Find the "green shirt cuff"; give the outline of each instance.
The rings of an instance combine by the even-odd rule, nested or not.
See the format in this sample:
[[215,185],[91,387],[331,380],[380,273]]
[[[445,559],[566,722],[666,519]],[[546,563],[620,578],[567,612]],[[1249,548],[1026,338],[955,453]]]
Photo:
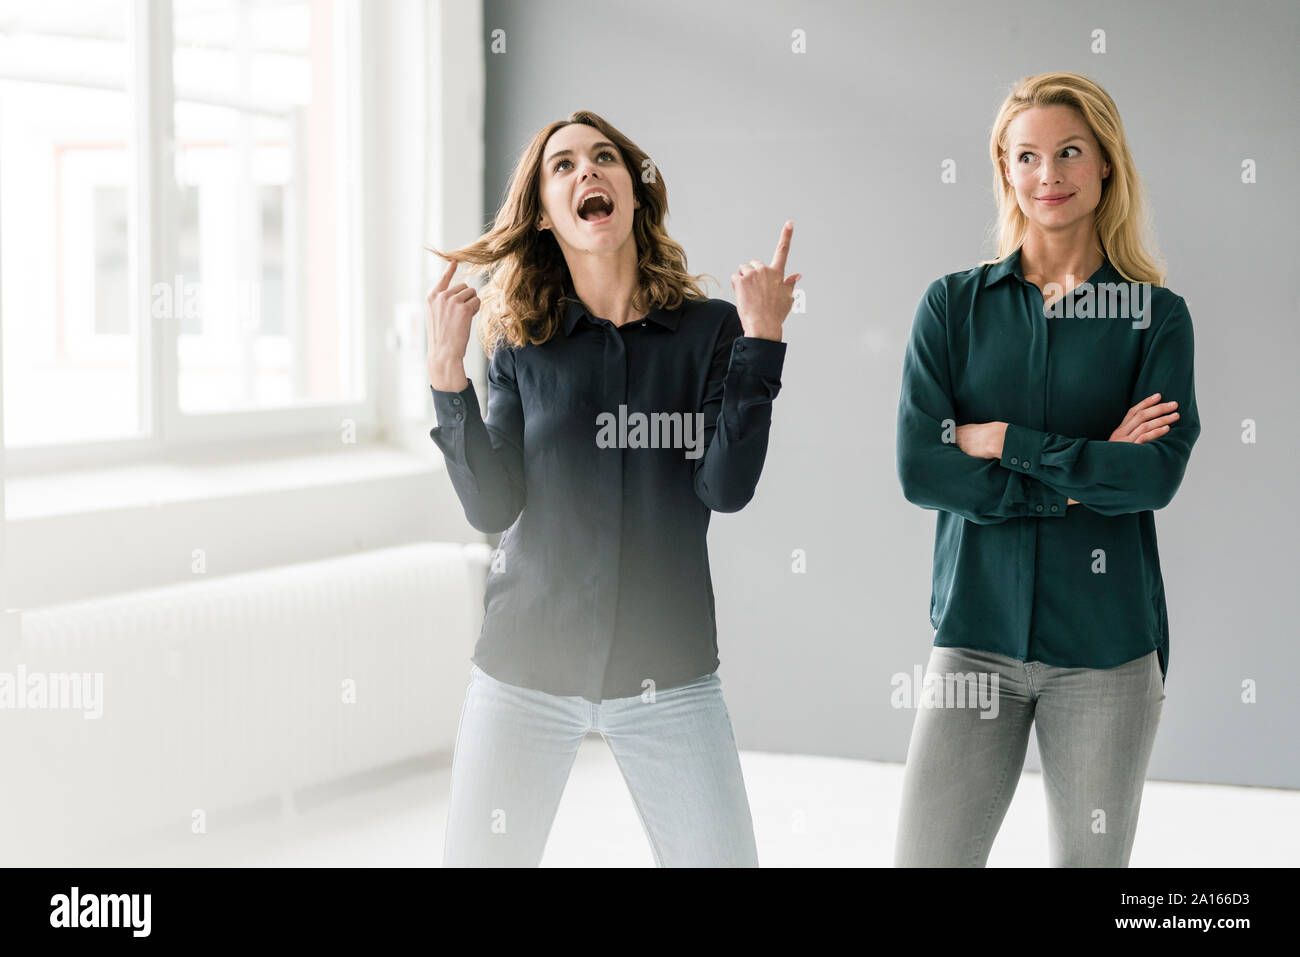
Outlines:
[[1000,463],[1003,467],[1020,474],[1024,477],[1026,486],[1026,514],[1033,517],[1063,517],[1067,510],[1068,496],[1044,484],[1040,477],[1040,457],[1045,433],[1015,424],[1007,424]]
[[1044,433],[1015,424],[1007,424],[1000,463],[1003,467],[1022,474],[1036,476],[1039,466],[1039,460]]

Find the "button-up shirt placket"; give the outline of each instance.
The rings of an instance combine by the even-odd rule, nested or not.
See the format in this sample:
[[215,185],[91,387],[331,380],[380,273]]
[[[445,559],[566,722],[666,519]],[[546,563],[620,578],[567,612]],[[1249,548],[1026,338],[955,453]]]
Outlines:
[[[1113,667],[1155,647],[1164,675],[1168,660],[1168,630],[1152,512],[1165,506],[1176,492],[1200,429],[1193,382],[1193,330],[1185,301],[1163,287],[1135,288],[1108,262],[1064,297],[1062,318],[1046,313],[1041,289],[1023,277],[1018,252],[996,264],[947,275],[931,284],[918,307],[905,359],[898,420],[898,470],[906,497],[920,506],[938,510],[931,617],[936,645],[978,648],[1066,667]],[[1179,417],[1171,430],[1139,446],[1107,438],[1127,410],[1156,391],[1178,402]],[[953,447],[949,431],[956,422],[1008,421],[999,464],[1009,479]],[[1126,572],[1122,578],[1104,580],[1106,551]],[[1147,298],[1137,313],[1111,312],[1141,295]],[[1099,313],[1102,292],[1119,300]],[[1081,300],[1096,291],[1090,310],[1079,309]],[[1068,498],[1084,503],[1067,509]]]
[[[485,672],[504,682],[597,701],[640,694],[649,678],[662,690],[696,678],[717,667],[717,634],[706,541],[710,511],[736,512],[752,497],[765,457],[772,405],[780,386],[785,343],[746,337],[735,307],[721,300],[688,300],[673,309],[653,308],[646,319],[619,327],[591,314],[569,288],[559,330],[544,343],[515,348],[499,345],[488,365],[488,409],[484,420],[471,382],[459,394],[432,390],[438,425],[429,434],[445,456],[449,477],[473,527],[486,533],[502,532],[503,562],[488,573],[483,624],[473,659]],[[662,452],[625,433],[633,413],[697,415],[696,444]],[[617,422],[618,439],[610,444],[606,416]]]
[[[625,450],[621,447],[597,449],[593,439],[593,456],[601,477],[598,487],[601,499],[591,504],[601,518],[597,525],[598,542],[596,555],[600,556],[592,596],[594,606],[593,625],[587,662],[586,687],[603,688],[608,664],[612,653],[616,627],[621,569],[620,557],[623,528]],[[582,321],[592,322],[601,334],[600,390],[602,409],[617,416],[621,405],[628,402],[628,361],[626,347],[618,327],[608,320],[591,318],[588,313]]]
[[[1017,274],[1025,305],[1025,315],[1029,330],[1026,369],[1027,374],[1025,420],[1032,428],[1043,430],[1046,419],[1048,351],[1050,339],[1047,318],[1044,313],[1042,294],[1038,287]],[[1021,657],[1029,661],[1034,595],[1036,584],[1039,522],[1030,520],[1020,522],[1019,567],[1019,625],[1017,640]],[[1035,463],[1023,457],[1020,462],[1024,474],[1032,477]],[[1035,513],[1042,513],[1044,506],[1040,501],[1034,505]]]

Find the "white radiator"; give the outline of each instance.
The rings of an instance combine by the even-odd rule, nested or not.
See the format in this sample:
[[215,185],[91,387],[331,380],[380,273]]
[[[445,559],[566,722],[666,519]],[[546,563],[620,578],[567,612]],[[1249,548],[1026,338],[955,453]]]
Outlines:
[[[220,810],[411,758],[452,750],[480,621],[488,546],[436,543],[405,546],[24,612],[20,647],[0,665],[15,689],[17,675],[26,675],[27,698],[0,711],[0,747],[6,766],[0,815],[11,835],[37,843],[90,834],[183,827],[199,809],[215,820]],[[43,676],[72,676],[102,675],[101,717],[87,718],[89,698],[62,701],[83,707],[43,708],[32,690]]]

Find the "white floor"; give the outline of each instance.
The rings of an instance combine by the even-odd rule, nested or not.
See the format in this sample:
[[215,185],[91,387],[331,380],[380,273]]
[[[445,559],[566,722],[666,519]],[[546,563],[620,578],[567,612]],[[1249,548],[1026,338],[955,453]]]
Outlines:
[[[130,854],[116,852],[71,862],[120,865],[359,866],[437,866],[441,858],[449,768],[408,771],[379,785],[337,796],[287,816],[270,809],[233,822],[211,816],[206,834],[134,844]],[[741,752],[762,866],[891,866],[902,765],[809,756]],[[1300,791],[1147,781],[1131,867],[1295,866],[1300,863]],[[598,736],[589,736],[579,753],[552,831],[542,866],[653,866],[653,860],[629,796],[608,748]],[[1046,812],[1040,775],[1025,773],[990,856],[989,866],[1046,866]]]

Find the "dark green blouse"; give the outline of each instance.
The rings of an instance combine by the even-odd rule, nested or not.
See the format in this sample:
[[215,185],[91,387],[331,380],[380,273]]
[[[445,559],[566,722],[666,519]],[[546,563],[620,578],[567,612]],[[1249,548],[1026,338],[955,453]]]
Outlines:
[[[1193,384],[1193,328],[1185,300],[1164,287],[1132,288],[1108,261],[1047,313],[1042,292],[1022,276],[1019,251],[998,263],[947,275],[931,283],[917,309],[905,357],[897,422],[897,468],[904,495],[911,503],[937,511],[930,618],[936,646],[972,648],[1064,667],[1111,668],[1157,649],[1163,677],[1168,672],[1169,630],[1153,512],[1168,504],[1178,489],[1200,429]],[[1143,444],[1107,441],[1132,406],[1158,391],[1161,402],[1177,400],[1180,416],[1163,436]],[[973,458],[956,445],[955,426],[993,421],[1009,422],[1001,460]]]

